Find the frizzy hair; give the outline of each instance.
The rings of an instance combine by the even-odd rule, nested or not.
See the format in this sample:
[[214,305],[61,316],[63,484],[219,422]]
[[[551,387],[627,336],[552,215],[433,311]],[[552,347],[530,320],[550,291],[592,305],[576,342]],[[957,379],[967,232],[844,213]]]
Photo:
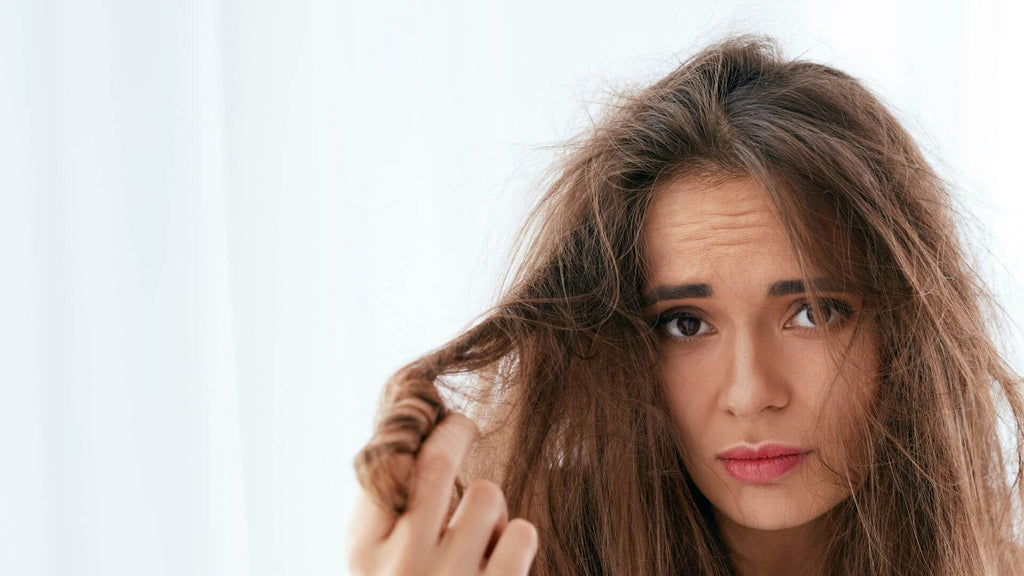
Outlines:
[[[767,191],[780,217],[809,287],[812,264],[865,297],[877,339],[880,384],[861,432],[867,437],[867,464],[854,470],[838,465],[837,475],[848,478],[849,496],[829,512],[826,573],[840,575],[1010,575],[1024,566],[1020,542],[1024,424],[1021,379],[1003,358],[988,327],[998,324],[1000,308],[984,285],[959,236],[950,186],[937,175],[887,106],[852,76],[821,63],[783,58],[773,38],[740,33],[717,40],[650,85],[621,90],[592,127],[566,143],[563,154],[517,241],[527,247],[499,301],[454,339],[399,369],[383,388],[374,435],[354,461],[359,483],[381,504],[401,513],[408,497],[408,465],[423,440],[457,401],[484,433],[460,474],[458,497],[466,477],[487,477],[502,485],[511,516],[521,516],[538,526],[541,546],[531,573],[539,575],[734,574],[706,500],[690,479],[679,456],[683,443],[670,417],[657,370],[658,340],[641,312],[646,265],[641,231],[651,198],[665,183],[686,177],[714,182],[751,177]],[[999,438],[1000,407],[1005,408],[1012,448]]]

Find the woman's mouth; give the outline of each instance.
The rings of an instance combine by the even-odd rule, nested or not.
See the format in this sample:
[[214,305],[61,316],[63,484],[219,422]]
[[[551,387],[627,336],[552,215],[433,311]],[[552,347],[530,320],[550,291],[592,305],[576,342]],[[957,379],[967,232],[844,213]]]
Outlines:
[[729,474],[740,481],[753,484],[763,484],[771,482],[781,477],[798,466],[810,451],[792,445],[774,444],[764,444],[756,447],[745,445],[734,448],[721,453],[717,457]]

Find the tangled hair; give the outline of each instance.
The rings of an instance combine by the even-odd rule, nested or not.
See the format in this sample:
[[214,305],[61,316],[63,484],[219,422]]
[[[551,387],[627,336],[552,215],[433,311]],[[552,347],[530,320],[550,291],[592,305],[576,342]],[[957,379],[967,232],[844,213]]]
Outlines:
[[[488,478],[502,485],[511,516],[522,516],[538,526],[541,544],[532,572],[539,575],[722,575],[735,573],[706,500],[693,483],[680,458],[680,442],[657,371],[658,339],[641,312],[646,267],[641,239],[645,214],[657,186],[681,177],[714,181],[751,177],[766,190],[781,219],[808,286],[811,265],[842,280],[869,303],[877,337],[879,387],[862,432],[870,439],[867,464],[843,501],[829,511],[827,574],[964,576],[1016,573],[1024,564],[1020,547],[1021,461],[1024,454],[1022,379],[1002,357],[990,329],[1002,313],[960,240],[950,186],[936,174],[906,131],[880,100],[852,76],[820,63],[783,59],[773,38],[743,33],[715,41],[652,85],[622,90],[592,127],[567,143],[551,179],[517,240],[526,249],[500,300],[451,341],[401,368],[384,386],[374,435],[354,461],[359,482],[378,502],[401,513],[406,505],[408,475],[397,472],[449,410],[464,411],[484,433],[461,471],[455,498],[468,477]],[[1010,432],[1001,442],[1000,415]]]

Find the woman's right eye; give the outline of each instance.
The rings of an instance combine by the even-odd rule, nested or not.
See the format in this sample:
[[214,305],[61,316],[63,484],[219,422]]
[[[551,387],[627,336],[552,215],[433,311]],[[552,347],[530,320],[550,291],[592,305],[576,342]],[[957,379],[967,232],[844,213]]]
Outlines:
[[680,340],[687,341],[707,333],[707,330],[701,331],[702,324],[706,324],[702,319],[690,313],[679,311],[671,311],[659,317],[655,324],[656,329],[662,331],[672,338]]

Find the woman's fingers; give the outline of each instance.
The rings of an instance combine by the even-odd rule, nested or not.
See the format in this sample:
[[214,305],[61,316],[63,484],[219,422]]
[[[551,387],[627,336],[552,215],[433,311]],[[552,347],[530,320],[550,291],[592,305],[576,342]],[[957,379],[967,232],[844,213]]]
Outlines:
[[527,575],[538,550],[539,542],[536,528],[529,522],[521,518],[515,518],[507,524],[486,564],[483,576],[518,576]]
[[420,447],[414,464],[413,479],[407,512],[397,522],[409,521],[416,526],[415,531],[439,537],[450,505],[457,472],[470,448],[480,435],[478,428],[468,417],[458,413],[449,413],[431,432]]
[[345,537],[345,557],[349,567],[353,571],[358,567],[365,566],[368,559],[368,555],[379,541],[384,538],[381,534],[385,534],[393,524],[386,516],[386,511],[379,507],[364,489],[359,488],[353,512],[348,524]]
[[[387,537],[399,516],[392,509],[381,507],[363,488],[359,489],[347,533],[347,542],[350,547],[358,547],[375,544]],[[410,473],[413,465],[413,456],[408,454],[394,454],[390,461],[391,466],[395,466],[394,477],[401,478]]]
[[468,487],[445,532],[441,545],[441,554],[450,561],[445,567],[453,574],[475,573],[483,568],[485,558],[490,549],[496,542],[508,523],[507,505],[501,488],[495,483],[484,480],[476,480]]
[[406,511],[396,518],[394,511],[382,509],[363,489],[358,495],[355,512],[350,523],[347,554],[349,569],[355,574],[481,574],[496,576],[526,576],[538,549],[536,529],[521,518],[509,523],[507,506],[501,487],[487,480],[476,480],[467,488],[443,534],[453,496],[454,483],[461,464],[480,434],[476,425],[464,415],[450,412],[431,432],[423,442],[415,458],[400,456],[388,460],[401,468],[395,478],[407,478],[402,472],[408,473],[410,495]]

